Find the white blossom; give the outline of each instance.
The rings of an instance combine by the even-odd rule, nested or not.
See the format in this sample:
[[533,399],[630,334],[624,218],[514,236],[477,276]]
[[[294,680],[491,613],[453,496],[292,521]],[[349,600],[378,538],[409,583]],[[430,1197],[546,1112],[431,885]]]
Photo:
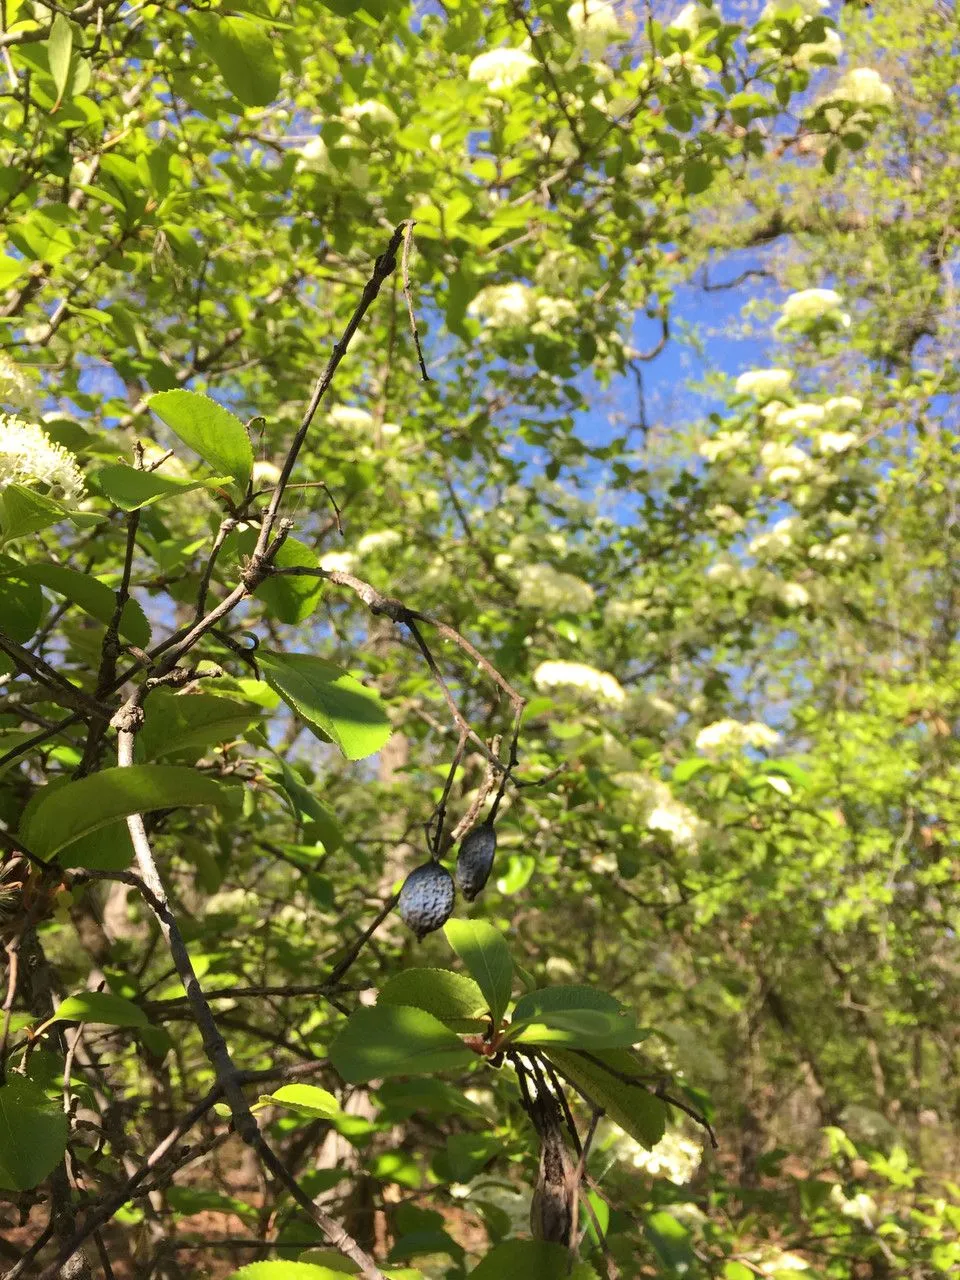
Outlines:
[[368,412],[355,406],[343,405],[334,405],[327,413],[328,421],[332,424],[352,430],[370,431],[374,426],[374,417]]
[[670,71],[681,69],[686,70],[693,84],[698,87],[703,88],[709,84],[709,75],[706,69],[698,63],[689,51],[685,52],[676,51],[665,57],[656,59],[656,65]]
[[791,429],[804,431],[823,420],[825,413],[823,406],[817,404],[805,402],[797,405],[783,408],[773,417],[773,425],[779,428]]
[[581,279],[581,261],[574,253],[552,250],[544,255],[535,269],[535,277],[537,284],[549,293],[564,292],[576,292]]
[[356,565],[356,554],[349,552],[328,552],[322,554],[319,561],[320,568],[328,572],[340,572],[351,573]]
[[640,820],[648,830],[667,835],[676,847],[689,850],[695,847],[703,832],[704,825],[693,811],[676,799],[667,784],[650,774],[635,772],[626,772],[615,775],[614,781],[625,791],[629,793],[632,800],[638,807]]
[[708,519],[723,531],[732,534],[739,532],[744,528],[745,523],[744,518],[729,505],[720,503],[714,505],[707,509],[705,513]]
[[695,748],[708,754],[717,754],[725,752],[742,750],[746,747],[766,748],[775,745],[780,739],[780,734],[761,722],[742,722],[732,719],[725,719],[710,724],[699,731],[695,740]]
[[819,452],[823,454],[839,454],[847,451],[857,445],[859,438],[855,433],[850,431],[842,432],[825,431],[820,433],[817,439],[817,447]]
[[865,1192],[859,1192],[849,1199],[845,1196],[841,1187],[836,1183],[831,1189],[830,1198],[838,1207],[844,1216],[858,1219],[868,1227],[872,1227],[876,1220],[878,1208],[875,1199]]
[[783,603],[791,608],[800,608],[806,606],[810,601],[810,594],[802,584],[794,582],[785,582],[780,585],[778,594]]
[[391,108],[384,103],[373,100],[366,100],[345,106],[341,113],[343,119],[351,123],[365,122],[370,125],[388,128],[394,128],[399,124],[399,120]]
[[875,69],[864,67],[850,69],[842,78],[829,96],[833,99],[839,99],[866,108],[885,107],[891,105],[893,98],[893,89],[886,83]]
[[537,313],[537,301],[531,289],[520,281],[502,285],[492,285],[481,289],[468,305],[468,313],[479,317],[493,328],[509,328],[527,325],[533,321]]
[[832,397],[825,402],[823,407],[826,417],[834,422],[844,423],[860,415],[863,409],[862,401],[857,397],[849,395],[845,395],[837,397]]
[[696,36],[699,32],[701,24],[705,18],[712,16],[712,10],[704,5],[695,2],[686,4],[668,25],[668,30],[686,32],[692,37]]
[[850,316],[840,310],[842,302],[841,296],[835,290],[823,288],[810,288],[790,294],[785,301],[776,328],[797,323],[804,324],[830,317],[836,319],[845,327],[849,326]]
[[738,377],[735,384],[735,390],[738,395],[748,395],[760,400],[768,400],[788,389],[793,379],[792,371],[772,368],[747,371]]
[[362,536],[356,544],[356,554],[362,558],[368,555],[390,549],[403,541],[401,533],[397,530],[391,529],[385,529],[370,532]]
[[795,517],[786,517],[777,522],[772,529],[762,533],[753,538],[749,544],[748,549],[751,554],[760,557],[775,558],[788,552],[793,547],[793,533],[796,529],[797,521]]
[[852,535],[847,532],[834,537],[829,543],[813,543],[808,549],[808,554],[811,559],[834,563],[846,563],[855,551],[856,547]]
[[606,622],[613,624],[623,623],[642,616],[648,611],[650,606],[647,600],[639,599],[627,601],[609,600],[604,607],[604,617]]
[[597,702],[615,706],[622,705],[626,699],[625,691],[613,675],[581,663],[562,661],[547,661],[540,664],[533,673],[533,683],[538,690],[544,692],[557,688],[578,690]]
[[606,0],[576,0],[567,11],[568,20],[573,31],[578,48],[594,58],[600,58],[612,42],[625,38],[613,5]]
[[12,483],[29,487],[39,484],[46,486],[56,495],[71,501],[80,497],[84,489],[84,480],[75,456],[63,446],[54,443],[39,425],[26,422],[17,417],[0,414],[0,491]]
[[748,443],[749,438],[746,432],[742,430],[718,432],[716,436],[700,445],[699,454],[710,462],[714,462],[727,454],[736,452],[744,448]]
[[501,94],[512,89],[522,82],[537,63],[536,59],[524,50],[513,48],[501,48],[490,50],[477,56],[471,61],[468,72],[468,79],[485,85],[492,94]]
[[29,379],[19,367],[5,355],[0,354],[0,404],[5,405],[15,410],[32,408],[35,397],[34,388]]
[[536,299],[536,308],[539,321],[547,327],[552,328],[563,321],[577,317],[577,308],[572,302],[563,298],[542,296]]
[[707,568],[706,573],[707,580],[725,583],[733,586],[742,580],[744,573],[743,569],[728,557],[724,557]]
[[804,451],[795,445],[771,441],[764,444],[761,449],[761,463],[767,473],[767,478],[771,484],[799,482],[808,476],[813,468],[812,461]]
[[251,477],[254,488],[261,486],[275,486],[280,479],[281,469],[275,464],[266,460],[256,460],[253,464]]
[[318,133],[299,149],[297,170],[329,174],[334,171],[330,161],[328,149],[322,137]]
[[591,586],[576,576],[557,570],[549,564],[526,564],[517,572],[518,588],[518,603],[526,607],[552,612],[584,613],[591,609],[594,601],[594,592]]
[[655,1176],[663,1176],[676,1185],[683,1185],[690,1181],[698,1169],[702,1156],[702,1150],[699,1145],[676,1131],[668,1131],[653,1148],[647,1149],[635,1143],[618,1144],[633,1166]]

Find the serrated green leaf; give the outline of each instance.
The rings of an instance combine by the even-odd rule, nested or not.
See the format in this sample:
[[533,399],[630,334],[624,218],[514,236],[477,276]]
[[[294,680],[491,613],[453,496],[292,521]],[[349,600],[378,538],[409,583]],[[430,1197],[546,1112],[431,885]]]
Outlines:
[[631,1137],[651,1148],[663,1137],[667,1112],[666,1104],[641,1085],[630,1083],[627,1077],[642,1076],[642,1066],[636,1056],[626,1049],[600,1049],[586,1053],[571,1049],[551,1046],[544,1052],[560,1073],[588,1097]]
[[591,1049],[602,1048],[627,1047],[637,1042],[641,1034],[632,1015],[612,996],[585,986],[571,985],[547,988],[527,993],[518,1000],[514,1010],[508,1037],[514,1042],[545,1045],[556,1043]]
[[91,1022],[123,1027],[149,1027],[149,1020],[141,1008],[126,998],[106,992],[84,991],[68,997],[61,1003],[52,1020],[62,1022]]
[[359,760],[380,750],[390,738],[392,726],[378,695],[337,666],[304,653],[279,653],[261,649],[257,651],[257,659],[266,681],[306,722],[323,740],[332,740],[349,760]]
[[70,76],[70,69],[73,46],[73,27],[69,20],[61,13],[57,13],[53,21],[47,43],[48,64],[57,92],[57,98],[53,110],[58,109],[65,93]]
[[[12,565],[13,561],[6,561],[7,572],[18,580],[34,582],[64,597],[88,614],[106,625],[111,622],[116,608],[116,594],[112,589],[94,577],[59,565],[48,564]],[[142,648],[149,644],[150,628],[142,609],[137,601],[129,598],[125,603],[119,626],[119,636]]]
[[63,1157],[68,1137],[68,1123],[62,1108],[50,1104],[41,1089],[29,1080],[10,1074],[5,1085],[0,1088],[0,1189],[12,1191],[28,1190],[42,1181],[56,1166]]
[[269,105],[278,94],[280,83],[280,67],[275,58],[273,42],[260,25],[245,17],[207,14],[193,14],[190,23],[198,43],[215,63],[231,93],[246,106],[260,107]]
[[118,463],[105,466],[96,471],[91,479],[108,499],[122,510],[129,511],[145,508],[161,502],[166,498],[180,495],[202,488],[213,489],[230,483],[231,476],[217,476],[194,479],[185,479],[164,476],[158,472],[149,472]]
[[[146,764],[111,768],[59,787],[50,786],[38,793],[38,801],[22,820],[20,833],[27,847],[44,859],[60,854],[73,843],[122,817],[158,809],[221,804],[223,797],[222,788],[217,782],[188,767]],[[70,866],[84,865],[73,861],[68,854],[63,860]]]
[[305,1116],[318,1117],[329,1117],[339,1114],[341,1110],[339,1102],[330,1092],[316,1086],[300,1083],[295,1083],[282,1086],[271,1094],[261,1096],[260,1102],[281,1106]]
[[240,735],[253,723],[264,715],[255,705],[208,693],[179,694],[165,689],[158,689],[151,696],[148,715],[137,738],[138,756],[146,761],[187,750],[200,750],[228,741]]
[[[484,1025],[481,1020],[489,1005],[477,983],[466,976],[447,970],[432,968],[415,968],[403,971],[390,979],[378,993],[377,1006],[389,1004],[412,1006],[426,1011],[444,1023],[454,1025],[456,1030],[472,1029],[477,1025]],[[465,1021],[470,1025],[466,1028],[462,1026]]]
[[243,423],[225,408],[205,395],[185,390],[171,390],[152,395],[147,402],[149,407],[178,437],[212,467],[217,474],[229,475],[240,490],[246,490],[252,471],[253,453],[251,444]]
[[328,1049],[330,1060],[343,1078],[350,1083],[364,1083],[373,1079],[429,1073],[446,1069],[463,1068],[475,1060],[475,1055],[439,1020],[423,1010],[407,1006],[379,1005],[372,1008],[362,1008],[353,1013]]
[[451,946],[466,966],[482,991],[495,1022],[499,1024],[509,1002],[513,975],[513,963],[505,941],[499,931],[485,921],[475,920],[451,919],[444,925],[444,933]]

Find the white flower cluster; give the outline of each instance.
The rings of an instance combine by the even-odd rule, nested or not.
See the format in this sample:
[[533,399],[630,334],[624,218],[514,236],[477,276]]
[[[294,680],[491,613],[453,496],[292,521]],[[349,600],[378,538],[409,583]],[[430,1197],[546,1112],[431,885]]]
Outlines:
[[775,368],[748,371],[738,376],[735,385],[735,390],[738,395],[750,396],[758,400],[766,401],[784,392],[789,388],[794,376],[792,371]]
[[385,104],[374,100],[367,100],[348,105],[341,111],[341,118],[351,124],[365,123],[370,126],[381,128],[395,128],[399,123],[398,118],[391,108]]
[[740,430],[718,432],[713,438],[701,444],[699,448],[700,455],[710,462],[714,462],[728,454],[740,452],[748,445],[748,436],[746,431]]
[[355,406],[343,405],[334,405],[327,412],[327,419],[333,425],[359,431],[368,431],[373,429],[374,423],[374,417],[368,412]]
[[507,284],[486,286],[472,299],[468,307],[468,314],[482,318],[491,329],[510,329],[532,326],[533,332],[549,333],[564,321],[575,318],[577,314],[577,307],[568,299],[538,294],[523,282],[512,282]]
[[742,722],[731,719],[724,719],[706,726],[696,735],[695,744],[697,749],[707,754],[718,754],[730,751],[740,751],[747,747],[766,748],[773,746],[780,740],[780,734],[761,722]]
[[664,1177],[676,1185],[684,1185],[693,1178],[701,1162],[702,1150],[699,1145],[676,1131],[668,1131],[653,1148],[647,1149],[629,1139],[617,1145],[634,1167],[655,1176]]
[[571,689],[584,694],[594,701],[614,706],[622,705],[626,699],[626,692],[612,674],[598,670],[585,664],[558,660],[542,662],[533,673],[533,683],[538,690],[546,692],[556,688]]
[[795,517],[786,517],[776,522],[772,529],[759,534],[750,541],[748,551],[759,558],[774,559],[786,554],[792,549],[798,521]]
[[745,525],[745,520],[735,509],[727,504],[720,503],[712,505],[705,513],[707,517],[722,533],[735,534],[741,531]]
[[808,555],[812,559],[830,563],[845,563],[860,550],[859,542],[849,533],[842,533],[826,543],[812,543],[808,549]]
[[692,2],[685,5],[676,16],[668,25],[668,30],[685,32],[694,38],[698,33],[704,20],[713,16],[713,10],[701,3]]
[[760,460],[770,484],[797,483],[810,477],[814,470],[814,465],[808,454],[798,446],[774,441],[769,441],[761,447]]
[[575,0],[566,13],[573,31],[578,49],[593,58],[600,58],[611,43],[625,38],[613,5],[606,0]]
[[837,397],[832,397],[825,402],[823,407],[826,418],[834,422],[844,423],[860,415],[863,409],[862,401],[858,398],[850,395],[845,395]]
[[649,601],[642,599],[624,601],[610,600],[604,605],[604,618],[607,623],[615,625],[622,624],[643,616],[649,611],[650,606]]
[[893,89],[886,83],[875,69],[864,67],[850,69],[842,78],[830,95],[830,99],[847,101],[863,108],[889,107],[893,100]]
[[823,454],[841,454],[856,446],[859,442],[859,437],[852,431],[840,432],[826,431],[820,433],[817,438],[817,450]]
[[815,403],[805,402],[791,406],[780,406],[778,402],[773,402],[761,412],[765,421],[770,425],[780,428],[805,431],[824,420],[825,414],[824,407]]
[[23,371],[4,355],[0,355],[0,403],[14,409],[27,409],[31,407],[35,398],[33,386]]
[[356,554],[349,552],[328,552],[321,555],[319,562],[319,567],[327,572],[339,572],[352,573],[356,565]]
[[619,786],[632,793],[641,810],[641,820],[648,830],[666,834],[675,846],[682,849],[694,849],[703,833],[703,824],[694,812],[675,798],[667,784],[648,774],[631,772],[616,775],[615,780]]
[[67,500],[76,500],[84,491],[84,480],[75,456],[64,447],[53,442],[40,426],[25,422],[17,417],[0,414],[0,491],[12,483],[30,487],[39,484],[48,486],[53,493]]
[[517,573],[518,585],[518,603],[526,607],[551,612],[585,613],[591,609],[594,599],[594,592],[591,586],[576,576],[556,570],[553,566],[544,563],[523,565]]
[[783,305],[781,316],[774,327],[778,329],[790,325],[804,325],[830,318],[835,320],[844,327],[849,327],[850,321],[849,315],[841,310],[842,298],[835,290],[823,288],[809,288],[789,294]]
[[855,1218],[862,1222],[868,1227],[872,1227],[876,1223],[878,1208],[877,1203],[868,1193],[860,1192],[849,1198],[845,1196],[840,1185],[836,1184],[831,1188],[830,1195],[831,1201],[836,1204],[844,1216]]
[[356,544],[356,555],[362,558],[369,555],[388,550],[400,544],[403,540],[401,533],[397,530],[391,529],[384,529],[370,532],[362,536]]
[[498,95],[507,93],[525,80],[531,69],[537,65],[536,59],[522,49],[510,48],[500,48],[491,50],[477,56],[471,61],[468,71],[468,80],[483,84],[491,94]]

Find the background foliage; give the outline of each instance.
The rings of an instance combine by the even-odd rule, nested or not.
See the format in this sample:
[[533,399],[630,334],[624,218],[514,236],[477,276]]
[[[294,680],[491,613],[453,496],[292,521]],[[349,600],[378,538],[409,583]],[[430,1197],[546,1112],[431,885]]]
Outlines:
[[[269,0],[231,5],[2,3],[0,258],[0,664],[0,919],[6,951],[0,1139],[6,1274],[247,1277],[414,1276],[936,1276],[960,1264],[957,956],[958,690],[957,257],[958,54],[955,15],[939,0],[823,10],[810,0],[739,9],[598,4]],[[492,1053],[506,1012],[509,1045],[541,1051],[604,1111],[585,1157],[575,1269],[561,1247],[528,1239],[539,1146],[521,1090],[524,1060]],[[496,864],[485,892],[420,944],[390,908],[406,874],[490,812],[498,791]],[[343,357],[298,450],[292,450],[313,385],[332,354]],[[407,315],[408,291],[430,378],[423,381]],[[582,1137],[593,1109],[567,1087]]]

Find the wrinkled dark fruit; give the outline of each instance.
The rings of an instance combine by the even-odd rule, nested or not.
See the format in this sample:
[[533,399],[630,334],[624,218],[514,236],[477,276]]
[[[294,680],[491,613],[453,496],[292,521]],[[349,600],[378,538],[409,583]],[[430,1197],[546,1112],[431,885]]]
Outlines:
[[496,833],[492,825],[482,824],[472,829],[463,839],[457,859],[455,872],[457,885],[468,902],[472,902],[485,886],[492,868],[496,846]]
[[416,868],[409,874],[402,887],[399,898],[399,911],[402,919],[416,933],[418,940],[445,924],[452,911],[455,897],[455,886],[450,873],[439,863],[431,861]]

